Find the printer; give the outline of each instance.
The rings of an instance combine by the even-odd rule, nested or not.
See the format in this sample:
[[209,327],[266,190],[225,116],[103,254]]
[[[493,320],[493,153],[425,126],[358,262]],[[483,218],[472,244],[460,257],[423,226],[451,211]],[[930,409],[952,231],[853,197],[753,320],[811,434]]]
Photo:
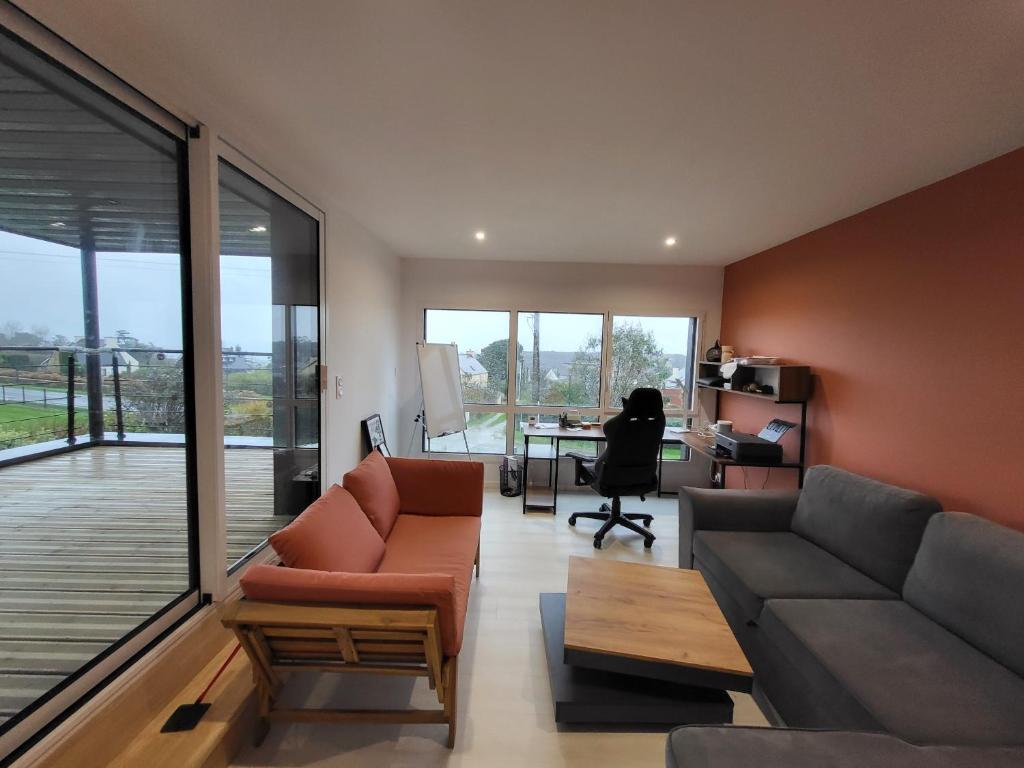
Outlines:
[[728,457],[740,463],[773,464],[782,463],[782,445],[754,435],[740,432],[728,431],[717,432],[715,440],[715,451],[718,455]]

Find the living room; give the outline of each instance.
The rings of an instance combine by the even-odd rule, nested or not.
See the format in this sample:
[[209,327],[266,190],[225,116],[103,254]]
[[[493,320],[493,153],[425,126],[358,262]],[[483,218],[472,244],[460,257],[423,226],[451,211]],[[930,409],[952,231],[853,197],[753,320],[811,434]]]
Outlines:
[[[0,637],[0,763],[7,765],[340,765],[996,766],[1024,764],[1024,618],[1015,589],[1024,577],[1024,479],[1005,441],[1022,430],[1024,103],[1018,96],[1024,20],[1016,3],[559,3],[183,2],[0,0],[0,498],[5,536]],[[450,367],[428,369],[427,349]],[[444,415],[432,397],[455,397]]]

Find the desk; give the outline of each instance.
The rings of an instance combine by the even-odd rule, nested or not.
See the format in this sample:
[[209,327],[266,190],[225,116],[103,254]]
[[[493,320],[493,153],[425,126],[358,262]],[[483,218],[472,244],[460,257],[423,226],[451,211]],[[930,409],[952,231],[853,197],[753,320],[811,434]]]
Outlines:
[[[523,514],[529,509],[550,511],[554,515],[557,503],[560,445],[563,440],[573,441],[602,442],[606,440],[601,425],[594,425],[589,429],[572,429],[555,426],[547,428],[523,423],[524,442],[523,491]],[[543,456],[537,456],[535,449],[534,458],[554,463],[553,480],[550,484],[551,490],[543,495],[535,491],[530,499],[529,481],[530,444],[531,438],[540,438],[550,441],[550,446]],[[658,480],[657,495],[662,496],[661,483],[664,445],[669,444],[685,445],[684,438],[689,434],[672,431],[679,428],[667,427],[663,436],[658,458]]]

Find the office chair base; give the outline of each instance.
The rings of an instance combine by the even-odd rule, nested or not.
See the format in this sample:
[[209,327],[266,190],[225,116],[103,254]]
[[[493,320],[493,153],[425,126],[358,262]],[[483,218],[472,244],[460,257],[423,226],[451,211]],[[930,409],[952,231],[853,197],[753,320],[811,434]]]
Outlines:
[[[603,524],[594,536],[594,549],[601,549],[604,536],[615,526],[620,525],[644,537],[644,549],[650,549],[656,537],[648,529],[654,520],[651,514],[635,513],[621,514],[621,501],[617,497],[612,500],[612,505],[602,504],[600,512],[586,512],[574,513],[568,518],[569,525],[575,526],[577,518],[591,519],[603,521]],[[638,520],[643,522],[643,527],[636,524]]]

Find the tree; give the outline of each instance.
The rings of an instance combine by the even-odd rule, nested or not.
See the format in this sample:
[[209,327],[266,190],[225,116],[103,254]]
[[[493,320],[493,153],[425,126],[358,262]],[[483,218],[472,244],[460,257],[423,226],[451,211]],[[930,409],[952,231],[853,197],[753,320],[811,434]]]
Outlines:
[[179,367],[149,369],[144,378],[133,376],[124,380],[123,387],[124,410],[126,414],[134,414],[140,423],[147,431],[173,433],[184,432],[185,416],[185,407],[182,371]]
[[[618,405],[619,398],[627,396],[634,388],[643,387],[662,389],[666,380],[672,375],[672,369],[662,349],[658,344],[652,332],[646,331],[637,323],[627,323],[614,327],[612,338],[611,405]],[[570,368],[572,377],[583,381],[592,400],[597,398],[601,340],[599,336],[593,336],[577,351]]]
[[[490,342],[478,354],[477,359],[488,372],[488,388],[496,400],[506,396],[508,389],[508,362],[507,358],[508,352],[508,338]],[[517,351],[517,359],[522,356],[523,346],[519,343]]]

